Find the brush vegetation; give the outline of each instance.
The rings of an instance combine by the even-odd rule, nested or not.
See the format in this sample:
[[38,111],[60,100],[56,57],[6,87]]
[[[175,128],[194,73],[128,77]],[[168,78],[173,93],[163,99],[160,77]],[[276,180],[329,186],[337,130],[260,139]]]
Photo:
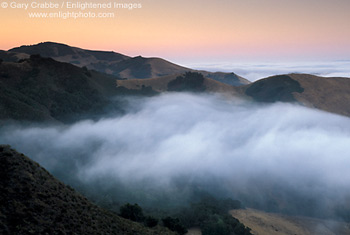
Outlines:
[[0,172],[0,233],[3,234],[141,234],[174,234],[163,227],[155,226],[151,229],[146,227],[141,224],[124,219],[112,212],[101,208],[91,202],[72,188],[60,182],[38,164],[22,154],[19,153],[7,146],[0,145],[0,162],[2,169]]

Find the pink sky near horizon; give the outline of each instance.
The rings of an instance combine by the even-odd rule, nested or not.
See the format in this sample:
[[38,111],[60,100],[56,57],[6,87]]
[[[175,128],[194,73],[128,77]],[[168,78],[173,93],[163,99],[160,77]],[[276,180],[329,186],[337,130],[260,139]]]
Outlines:
[[[321,60],[334,59],[350,59],[350,0],[344,0],[235,0],[223,0],[217,1],[201,0],[179,0],[170,2],[162,0],[139,0],[143,8],[131,10],[113,10],[117,17],[109,19],[30,19],[27,14],[38,10],[6,9],[0,7],[0,48],[5,50],[22,45],[35,44],[40,42],[51,41],[63,43],[87,49],[114,51],[129,55],[155,56],[177,61],[190,61],[194,62],[216,60],[260,60],[317,59]],[[93,0],[90,2],[110,2],[110,0]],[[19,2],[28,2],[28,0],[20,0]]]

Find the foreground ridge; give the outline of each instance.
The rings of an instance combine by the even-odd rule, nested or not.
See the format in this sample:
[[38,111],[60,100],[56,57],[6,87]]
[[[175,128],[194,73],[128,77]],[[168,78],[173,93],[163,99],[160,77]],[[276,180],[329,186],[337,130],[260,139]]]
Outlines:
[[173,234],[164,228],[158,227],[154,229],[149,229],[139,224],[124,219],[111,212],[96,206],[83,196],[70,187],[57,180],[48,172],[37,163],[13,149],[7,145],[0,145],[0,164],[2,168],[0,172],[0,234]]

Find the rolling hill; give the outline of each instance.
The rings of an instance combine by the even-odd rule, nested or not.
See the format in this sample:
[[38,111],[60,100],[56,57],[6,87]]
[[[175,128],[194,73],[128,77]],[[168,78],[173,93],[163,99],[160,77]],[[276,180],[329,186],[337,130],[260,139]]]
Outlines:
[[197,71],[204,75],[204,77],[215,80],[219,82],[234,86],[242,86],[248,84],[252,83],[251,82],[244,78],[234,73],[213,72],[202,71]]
[[[194,75],[200,73],[194,72],[188,72],[184,74],[177,74],[149,79],[140,79],[120,80],[113,76],[78,67],[68,63],[58,62],[52,59],[33,55],[26,59],[22,59],[17,62],[0,62],[0,120],[8,119],[34,121],[49,121],[68,122],[107,113],[114,109],[121,111],[121,107],[116,99],[112,102],[113,97],[120,95],[153,95],[167,91],[187,91],[218,92],[257,102],[287,102],[298,103],[305,106],[343,115],[350,116],[350,109],[348,105],[350,101],[350,78],[327,78],[304,74],[289,74],[269,77],[244,86],[236,87],[225,84],[203,76],[203,80],[199,75],[199,81],[191,80],[191,75],[187,79],[185,74]],[[177,82],[177,88],[168,86]],[[197,88],[193,88],[191,83],[196,84]],[[182,80],[178,80],[179,77],[186,77]]]
[[[90,51],[54,43],[44,43],[36,45],[17,48],[7,51],[0,51],[0,94],[0,120],[10,120],[69,123],[86,118],[103,117],[112,111],[123,112],[122,102],[114,98],[123,95],[154,95],[164,92],[215,92],[227,94],[232,98],[236,97],[250,102],[263,103],[285,102],[297,104],[350,117],[350,78],[335,77],[328,78],[305,74],[287,74],[268,77],[249,84],[233,73],[213,73],[188,69],[158,58],[129,57],[113,52]],[[109,212],[95,206],[73,190],[58,182],[40,166],[6,146],[0,146],[0,163],[4,170],[0,172],[2,180],[0,184],[1,191],[0,222],[0,233],[8,234],[29,231],[36,233],[49,233],[53,230],[65,232],[76,226],[81,233],[95,233],[99,231],[120,234],[157,234],[138,225],[128,222]],[[277,218],[273,215],[261,215],[253,210],[252,219],[247,220],[247,225],[253,227],[257,224],[248,224],[253,220],[262,222],[263,230],[273,229],[270,234],[293,227],[292,232],[300,231],[306,227],[294,227],[300,220],[285,217]],[[308,220],[312,226],[320,220]],[[241,85],[239,86],[228,85],[228,81]],[[277,221],[279,225],[270,224],[271,221]],[[91,226],[85,225],[87,220]],[[325,228],[329,225],[321,223]]]
[[[32,55],[39,54],[43,57],[49,57],[61,62],[70,63],[80,67],[86,67],[91,70],[94,70],[121,78],[126,79],[137,79],[154,78],[177,74],[182,74],[191,71],[196,71],[170,62],[160,58],[146,58],[141,56],[131,57],[114,52],[97,51],[87,50],[62,44],[51,42],[45,42],[34,45],[17,47],[9,50],[10,54],[19,53],[22,55]],[[233,73],[213,73],[205,71],[197,71],[207,77],[231,85],[238,86],[250,83],[249,81]],[[6,60],[6,56],[1,57],[1,52],[0,54],[0,58]]]
[[130,57],[117,53],[113,52],[99,51],[86,50],[79,48],[70,46],[63,44],[51,42],[47,42],[34,45],[17,47],[9,50],[9,52],[16,53],[21,53],[31,55],[39,54],[43,57],[53,58],[58,61],[63,62],[74,64],[80,67],[85,66],[93,70],[95,66],[97,67],[103,63],[107,66],[109,63],[118,62],[124,60],[131,58]]
[[[184,74],[172,75],[150,79],[119,80],[115,77],[84,68],[80,68],[71,64],[56,61],[50,58],[46,58],[36,55],[32,55],[26,59],[22,59],[17,62],[0,62],[0,120],[14,120],[44,122],[48,121],[65,123],[92,117],[96,116],[99,117],[103,114],[111,113],[111,111],[122,112],[122,106],[115,97],[122,95],[155,95],[169,89],[169,84]],[[229,94],[235,94],[234,87],[205,77],[198,73],[188,72],[188,74],[198,74],[201,80],[199,81],[200,91],[205,92],[219,92]],[[183,82],[189,81],[192,76],[188,76]],[[195,89],[189,90],[185,87],[189,91],[195,91]]]
[[[238,87],[232,86],[203,76],[200,81],[190,80],[192,76],[186,77],[186,74],[192,75],[204,73],[192,72],[182,73],[147,79],[138,79],[120,80],[113,76],[78,67],[68,63],[59,62],[49,58],[33,55],[28,58],[21,54],[25,58],[15,62],[0,62],[0,120],[8,119],[34,121],[51,121],[68,122],[109,112],[113,109],[121,111],[121,107],[116,100],[110,102],[113,97],[120,95],[153,95],[167,91],[187,91],[218,92],[257,102],[287,102],[298,103],[305,106],[343,115],[350,116],[350,79],[337,77],[333,78],[328,78],[305,74],[291,74],[274,76],[259,80],[253,83]],[[5,52],[9,59],[14,60],[18,55],[11,52]],[[188,89],[194,84],[199,85],[194,89]],[[168,86],[177,82],[176,88]],[[178,80],[178,78],[185,76],[186,79]],[[113,102],[114,107],[110,106]]]
[[237,210],[231,210],[230,214],[252,229],[252,233],[256,235],[292,235],[296,234],[311,235],[316,234],[323,235],[350,234],[350,228],[345,222],[341,222],[332,220],[318,219],[309,217],[295,216],[291,216],[275,213],[267,213],[262,211],[251,209],[239,209]]
[[9,146],[4,145],[0,145],[0,163],[2,167],[0,174],[1,179],[0,184],[0,233],[3,234],[175,234],[164,228],[159,226],[152,229],[144,227],[140,224],[124,219],[109,211],[101,208],[90,202],[83,196],[70,187],[62,183],[55,178],[37,163],[22,154],[18,153]]
[[190,69],[180,66],[159,58],[145,58],[141,56],[136,57],[128,59],[130,60],[125,60],[115,64],[111,69],[119,72],[115,75],[121,78],[132,79],[156,78],[163,76],[191,71]]
[[91,70],[95,70],[104,73],[127,79],[139,79],[157,77],[177,73],[183,73],[191,70],[190,69],[176,65],[160,58],[146,58],[139,56],[135,57],[131,57],[114,52],[97,51],[87,50],[62,44],[49,42],[28,46],[23,46],[11,49],[9,52],[26,54],[31,55],[39,54],[43,57],[53,58],[56,61],[74,64],[79,67],[86,67]]
[[103,112],[105,107],[110,103],[110,97],[117,94],[114,77],[85,69],[79,68],[67,63],[61,63],[49,58],[42,58],[39,56],[31,56],[30,58],[22,60],[19,62],[2,62],[0,65],[0,119],[4,120],[8,119],[34,121],[57,121],[61,122],[72,121],[83,117],[86,115],[92,115]]
[[0,50],[0,60],[8,62],[16,62],[22,59],[26,59],[29,58],[29,55],[24,53],[19,53],[6,51]]
[[[214,73],[203,71],[198,71],[182,67],[159,58],[145,58],[140,56],[132,58],[115,52],[91,51],[56,43],[47,42],[29,46],[24,46],[5,51],[0,51],[0,57],[3,61],[0,65],[0,112],[0,119],[30,120],[34,121],[48,120],[64,122],[70,119],[78,119],[90,114],[100,113],[108,106],[110,98],[116,95],[152,95],[167,91],[175,91],[168,86],[177,82],[177,91],[182,91],[183,86],[192,86],[186,79],[181,81],[176,79],[188,73],[200,73],[204,78],[194,91],[209,92],[219,92],[258,102],[291,102],[318,109],[343,115],[350,116],[350,92],[350,79],[337,77],[327,78],[306,74],[290,74],[273,76],[251,83],[233,73]],[[182,88],[178,89],[181,83]]]
[[259,80],[249,85],[243,87],[239,89],[243,97],[246,96],[258,102],[291,102],[298,103],[305,106],[343,115],[350,116],[350,106],[348,105],[350,102],[350,78],[336,77],[322,77],[306,74],[289,74],[283,75],[274,76]]
[[[237,87],[232,86],[204,77],[203,84],[203,91],[208,92],[216,92],[228,94],[240,98],[257,102],[271,103],[276,102],[284,102],[297,103],[309,107],[347,116],[350,116],[350,88],[350,78],[334,77],[330,78],[322,77],[306,74],[287,74],[274,76],[262,79],[248,85]],[[150,79],[118,80],[117,87],[124,87],[133,90],[140,90],[147,86],[155,91],[162,92],[169,91],[168,86],[169,82],[175,80],[180,74]]]
[[[182,76],[186,76],[186,74],[177,74],[157,78],[147,79],[143,79],[121,80],[117,80],[117,87],[124,87],[131,90],[142,90],[144,87],[148,87],[157,92],[162,92],[169,91],[169,83],[173,81],[177,78]],[[203,80],[201,82],[203,92],[216,92],[233,95],[238,95],[235,87],[224,83],[219,82],[209,78],[203,76]],[[196,74],[200,74],[195,72],[188,72],[189,76]]]

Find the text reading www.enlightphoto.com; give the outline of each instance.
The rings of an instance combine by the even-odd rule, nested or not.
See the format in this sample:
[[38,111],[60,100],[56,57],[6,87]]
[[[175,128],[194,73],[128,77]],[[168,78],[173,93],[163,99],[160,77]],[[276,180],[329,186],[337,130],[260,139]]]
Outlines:
[[11,10],[23,10],[27,14],[29,18],[66,19],[73,19],[96,18],[115,18],[117,15],[117,10],[130,10],[140,9],[143,7],[141,3],[131,2],[115,2],[111,1],[99,3],[93,2],[83,1],[79,2],[75,1],[64,1],[59,3],[51,1],[38,2],[34,1],[29,2],[3,1],[0,5],[2,9]]

